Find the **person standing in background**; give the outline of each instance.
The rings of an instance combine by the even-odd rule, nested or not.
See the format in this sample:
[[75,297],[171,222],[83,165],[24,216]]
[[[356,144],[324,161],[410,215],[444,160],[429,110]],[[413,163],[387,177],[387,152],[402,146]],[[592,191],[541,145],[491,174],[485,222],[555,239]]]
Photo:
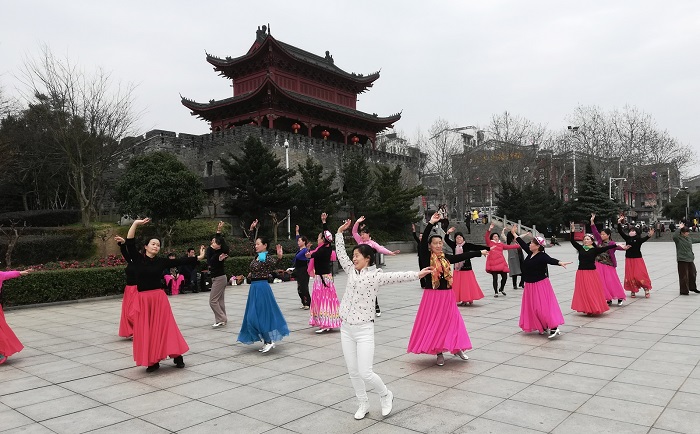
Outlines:
[[692,238],[690,235],[689,230],[684,223],[679,223],[680,230],[672,236],[675,244],[677,257],[680,288],[680,295],[689,295],[689,292],[700,293],[697,287],[697,273],[694,261],[694,254],[692,244],[696,243],[700,243],[700,239]]

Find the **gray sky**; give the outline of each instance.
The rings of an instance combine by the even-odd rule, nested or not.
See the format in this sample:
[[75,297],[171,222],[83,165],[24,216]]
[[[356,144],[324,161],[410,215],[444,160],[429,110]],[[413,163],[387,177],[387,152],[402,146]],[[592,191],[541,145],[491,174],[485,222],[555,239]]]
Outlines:
[[[220,57],[243,55],[254,41],[256,27],[269,23],[273,37],[321,56],[329,49],[337,65],[349,72],[368,73],[381,69],[381,76],[370,91],[359,96],[358,109],[384,116],[403,110],[403,118],[395,126],[411,138],[419,128],[425,132],[438,117],[460,125],[487,125],[492,114],[506,110],[554,129],[567,127],[566,118],[578,104],[595,104],[608,111],[629,104],[653,115],[659,126],[700,154],[700,130],[696,124],[700,108],[700,2],[689,0],[660,1],[640,0],[616,1],[427,1],[278,1],[254,2],[232,1],[76,1],[0,0],[3,21],[0,32],[0,82],[8,93],[14,93],[17,84],[14,75],[26,55],[35,56],[41,43],[47,43],[58,56],[65,56],[89,69],[100,66],[112,72],[114,78],[138,84],[136,106],[144,111],[140,124],[143,131],[155,128],[191,133],[208,133],[208,124],[191,116],[180,103],[179,94],[200,102],[228,97],[232,91],[227,80],[217,75],[205,60],[205,51]],[[690,174],[700,173],[698,166]]]

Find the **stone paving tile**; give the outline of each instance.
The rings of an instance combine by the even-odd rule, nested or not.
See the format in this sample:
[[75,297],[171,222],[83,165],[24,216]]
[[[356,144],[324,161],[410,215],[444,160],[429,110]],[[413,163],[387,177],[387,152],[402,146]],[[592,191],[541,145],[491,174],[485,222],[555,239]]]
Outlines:
[[[264,356],[257,352],[259,345],[244,345],[235,342],[247,296],[248,287],[227,288],[229,326],[213,330],[207,294],[190,294],[169,298],[176,318],[191,349],[185,356],[186,368],[180,371],[167,359],[153,375],[133,365],[131,342],[116,336],[121,300],[113,299],[6,311],[8,321],[27,348],[0,367],[0,421],[13,420],[0,429],[19,432],[171,432],[204,433],[237,430],[245,432],[318,432],[326,426],[337,426],[336,432],[392,433],[417,432],[569,433],[586,432],[691,432],[700,422],[695,419],[696,398],[700,391],[700,297],[678,297],[673,244],[658,243],[643,252],[656,286],[651,299],[630,299],[623,305],[595,318],[570,311],[573,271],[552,267],[549,274],[566,320],[561,338],[551,341],[535,333],[523,333],[517,328],[522,291],[509,291],[508,297],[488,297],[461,311],[474,346],[467,363],[447,355],[445,367],[435,366],[435,356],[405,353],[421,294],[414,282],[382,288],[383,317],[376,319],[375,369],[395,394],[393,414],[381,418],[378,394],[370,390],[370,414],[360,423],[352,418],[358,404],[349,380],[337,331],[318,336],[308,324],[308,312],[300,311],[293,281],[272,286],[292,333]],[[415,254],[387,258],[388,270],[415,269]],[[556,249],[554,255],[563,260],[575,259],[573,249]],[[476,276],[482,288],[490,288],[490,277],[477,268]],[[339,274],[335,280],[341,297],[346,276]],[[50,418],[38,423],[21,413],[22,409],[38,418]],[[624,257],[617,271],[624,272]]]
[[574,413],[552,431],[553,434],[587,434],[591,433],[604,434],[643,434],[648,432],[649,428],[645,426],[632,424],[603,418],[595,416],[590,416],[583,414]]

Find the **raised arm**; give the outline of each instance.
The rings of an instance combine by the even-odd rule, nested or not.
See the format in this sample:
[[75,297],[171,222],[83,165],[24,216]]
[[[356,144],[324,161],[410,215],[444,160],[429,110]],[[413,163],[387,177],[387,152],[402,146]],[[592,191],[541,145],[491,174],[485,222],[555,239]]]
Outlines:
[[617,250],[618,246],[616,243],[612,243],[614,244],[609,244],[605,246],[596,247],[594,248],[597,255],[608,250],[615,249],[613,250]]
[[343,232],[349,228],[351,223],[351,219],[347,219],[342,226],[339,227],[337,232],[335,236],[336,255],[341,266],[346,273],[348,273],[352,270],[353,266],[352,262],[348,256],[345,249],[344,238]]
[[603,242],[600,233],[597,228],[594,221],[595,219],[595,214],[592,214],[590,222],[591,228],[591,232],[597,244],[602,244]]
[[527,243],[518,235],[519,236],[516,236],[515,240],[522,249],[523,250],[527,252],[529,248]]
[[486,256],[489,252],[485,250],[480,251],[468,251],[457,255],[453,255],[445,254],[445,258],[451,263],[453,264],[467,260],[473,258],[481,256]]
[[131,256],[128,251],[125,240],[121,237],[119,236],[115,236],[115,241],[117,241],[117,243],[120,249],[120,251],[124,259],[128,262],[132,262],[131,257]]
[[626,234],[624,232],[621,224],[621,220],[619,220],[617,226],[617,230],[620,236],[628,243],[632,242],[631,241],[631,238]]
[[352,227],[352,234],[353,238],[357,244],[361,244],[362,240],[358,232],[359,226],[359,224],[365,220],[365,216],[360,216],[357,220]]
[[456,248],[456,241],[452,240],[449,235],[449,234],[450,233],[446,234],[444,241],[454,252]]

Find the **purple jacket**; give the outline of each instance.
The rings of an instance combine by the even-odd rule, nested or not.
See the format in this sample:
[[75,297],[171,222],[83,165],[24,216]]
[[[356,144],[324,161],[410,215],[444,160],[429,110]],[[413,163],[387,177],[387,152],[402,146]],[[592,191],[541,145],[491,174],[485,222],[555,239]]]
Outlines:
[[[604,244],[600,234],[596,226],[595,225],[591,225],[592,234],[594,237],[598,245],[603,246]],[[613,267],[617,267],[617,263],[615,255],[615,250],[623,250],[623,248],[618,245],[615,249],[611,249],[607,251],[610,257]],[[616,245],[617,243],[611,240],[610,240],[607,245]]]

